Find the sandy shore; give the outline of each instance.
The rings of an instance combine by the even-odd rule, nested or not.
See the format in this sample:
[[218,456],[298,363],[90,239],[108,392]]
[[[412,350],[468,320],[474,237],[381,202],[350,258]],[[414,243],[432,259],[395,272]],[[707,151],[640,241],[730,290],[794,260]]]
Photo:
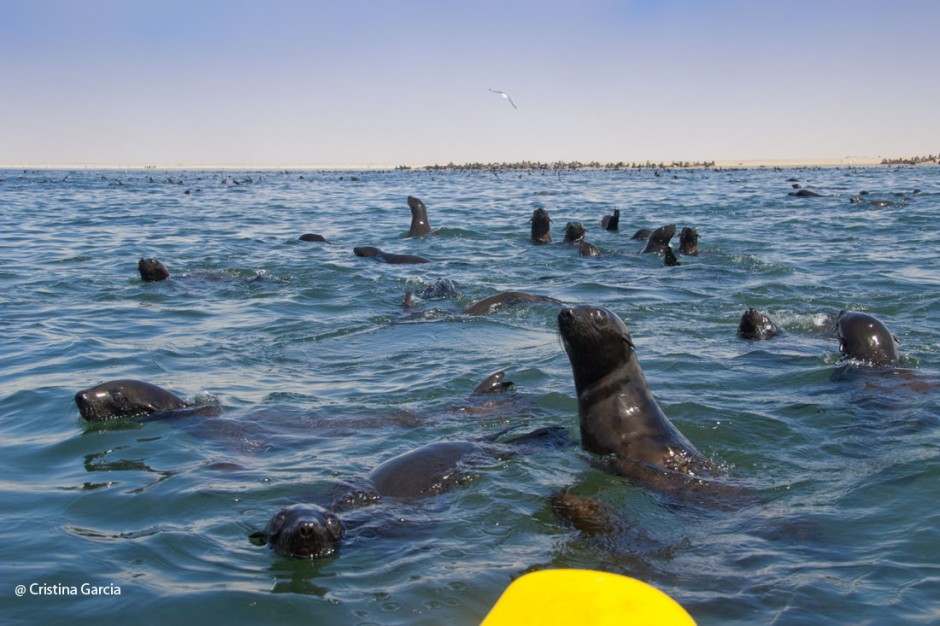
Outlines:
[[[37,170],[225,170],[239,171],[254,170],[280,171],[315,170],[328,171],[351,170],[389,170],[404,166],[416,170],[435,166],[427,163],[368,163],[298,164],[209,163],[205,164],[193,163],[126,164],[108,163],[56,163],[46,164],[38,163],[0,164],[0,169]],[[881,165],[882,157],[845,157],[843,158],[722,160],[714,160],[714,168],[800,168],[823,167],[860,167]],[[922,165],[937,165],[929,162]]]

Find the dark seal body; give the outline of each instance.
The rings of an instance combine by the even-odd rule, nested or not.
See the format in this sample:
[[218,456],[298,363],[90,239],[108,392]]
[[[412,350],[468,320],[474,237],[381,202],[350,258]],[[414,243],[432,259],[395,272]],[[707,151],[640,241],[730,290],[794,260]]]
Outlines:
[[602,219],[602,227],[609,231],[619,231],[619,221],[620,213],[619,209],[615,209],[612,215],[604,216]]
[[156,282],[168,279],[170,276],[168,269],[162,262],[154,258],[141,258],[138,263],[138,271],[142,280],[148,282]]
[[650,234],[646,246],[641,253],[663,253],[670,243],[671,238],[674,236],[676,228],[675,224],[670,224],[656,229]]
[[664,265],[667,267],[672,267],[677,266],[681,264],[678,260],[674,252],[670,246],[666,246],[663,251],[664,261]]
[[552,239],[550,231],[551,220],[548,213],[542,207],[534,210],[530,220],[531,226],[531,239],[537,243],[550,243]]
[[652,466],[691,475],[713,474],[714,467],[665,416],[649,389],[643,372],[637,360],[631,336],[624,322],[613,312],[603,307],[579,306],[563,309],[558,316],[558,323],[565,349],[571,363],[577,397],[582,446],[589,451],[603,455],[614,454],[622,471],[627,474],[632,466]]
[[546,296],[533,295],[521,292],[501,292],[501,293],[485,298],[465,308],[464,313],[470,315],[478,315],[490,313],[503,306],[509,306],[523,302],[543,302],[560,304],[560,300]]
[[83,419],[90,421],[104,421],[129,417],[141,417],[164,411],[188,407],[187,403],[175,395],[155,385],[138,380],[120,379],[110,381],[79,392],[75,396],[75,402]]
[[585,257],[586,256],[601,256],[601,251],[593,244],[584,240],[583,240],[578,243],[579,256]]
[[745,339],[753,339],[762,340],[770,338],[778,334],[779,330],[770,317],[752,307],[746,310],[741,316],[738,327],[738,335]]
[[787,196],[798,197],[822,197],[821,194],[815,192],[807,189],[800,189],[799,191],[793,192],[789,192]]
[[305,233],[298,238],[300,241],[326,243],[329,243],[322,235],[313,233]]
[[427,209],[424,203],[419,199],[412,196],[408,196],[407,201],[411,211],[412,217],[408,237],[419,237],[429,234],[431,230],[428,219]]
[[836,330],[840,343],[840,351],[843,360],[850,359],[864,362],[871,365],[882,366],[896,366],[900,364],[900,356],[897,348],[898,340],[881,321],[870,315],[842,310],[837,316],[835,322]]
[[415,255],[410,255],[387,253],[378,248],[366,246],[364,247],[355,247],[353,251],[355,255],[361,257],[372,258],[377,261],[390,264],[412,264],[429,263],[430,259]]
[[631,237],[632,240],[648,240],[652,233],[650,229],[643,228],[637,230]]

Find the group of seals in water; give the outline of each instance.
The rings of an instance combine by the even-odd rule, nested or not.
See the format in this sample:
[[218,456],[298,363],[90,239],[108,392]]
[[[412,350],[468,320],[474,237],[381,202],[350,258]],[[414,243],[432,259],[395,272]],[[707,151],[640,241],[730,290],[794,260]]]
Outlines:
[[[563,307],[557,315],[559,334],[570,363],[577,401],[581,447],[608,460],[612,470],[634,482],[662,489],[681,476],[699,481],[720,477],[720,472],[665,415],[652,393],[636,356],[636,348],[625,322],[612,311],[602,306]],[[441,493],[462,482],[460,468],[474,459],[507,453],[510,446],[534,442],[558,442],[562,428],[543,428],[499,444],[494,436],[480,441],[444,441],[431,443],[385,461],[368,475],[365,489],[347,494],[327,507],[311,503],[292,504],[278,511],[264,529],[251,534],[252,540],[290,558],[320,558],[333,555],[349,529],[339,515],[344,508],[372,504],[384,499],[414,499]],[[153,384],[120,378],[76,393],[75,401],[83,418],[91,422],[125,418],[154,419],[195,408],[193,404]],[[897,366],[900,362],[896,339],[878,319],[866,314],[840,311],[835,320],[841,358],[878,366]],[[519,292],[501,292],[464,308],[465,315],[483,314],[519,302],[562,304],[558,299]],[[781,332],[769,316],[751,307],[741,316],[737,334],[746,339],[767,339]],[[552,497],[552,509],[574,511],[588,524],[592,515],[610,515],[598,503],[563,492]],[[648,239],[642,253],[663,253],[667,264],[677,263],[670,242],[677,228],[673,223],[633,237]],[[420,199],[408,196],[412,217],[409,238],[431,234],[426,207]],[[415,255],[394,255],[373,247],[355,247],[354,254],[388,263],[425,263],[429,260]],[[544,209],[534,210],[531,220],[533,242],[550,243],[550,217]],[[156,259],[140,259],[138,268],[142,280],[149,282],[165,280],[170,272]],[[579,222],[566,224],[565,243],[579,246],[581,255],[591,255],[592,245],[584,241],[585,229]],[[513,386],[498,371],[479,384],[473,393],[501,393]],[[452,281],[440,278],[420,295],[427,298],[448,297],[456,292]],[[680,253],[697,255],[698,232],[688,226],[680,233]],[[605,216],[601,225],[608,230],[618,230],[620,213],[617,209],[612,216]],[[300,239],[328,243],[322,236],[309,234]]]

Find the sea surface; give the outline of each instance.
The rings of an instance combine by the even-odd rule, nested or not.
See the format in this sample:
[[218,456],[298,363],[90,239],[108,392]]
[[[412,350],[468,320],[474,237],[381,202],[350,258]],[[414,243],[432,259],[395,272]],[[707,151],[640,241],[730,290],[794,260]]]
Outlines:
[[[530,570],[565,567],[599,569],[637,577],[672,595],[701,624],[934,624],[940,612],[940,167],[915,168],[571,171],[0,171],[0,613],[3,624],[165,623],[478,624],[511,581]],[[466,305],[504,290],[610,307],[628,324],[649,386],[674,425],[751,497],[710,506],[631,485],[581,448],[571,367],[557,334],[557,303],[519,304],[476,317],[463,314]],[[440,495],[409,501],[390,499],[351,513],[356,522],[335,557],[311,561],[287,559],[248,540],[283,504],[324,501],[387,459],[432,442],[509,437],[554,424],[565,427],[571,443],[507,451],[462,467],[463,484]],[[118,377],[150,381],[196,403],[221,405],[220,417],[91,424],[80,418],[72,397],[81,389]],[[888,370],[841,363],[831,321],[840,308],[869,313],[884,322],[900,341],[902,367]],[[587,535],[554,515],[548,498],[562,489],[606,503],[621,515],[623,532]],[[630,237],[636,229],[671,224],[698,228],[701,252],[670,268]],[[585,259],[567,245],[534,245],[528,219],[539,206],[551,213],[556,243],[568,221],[581,221],[603,256]],[[768,313],[784,332],[767,341],[746,341],[735,334],[740,315],[750,305]],[[352,254],[362,245],[428,257],[431,264],[389,265]],[[435,235],[409,240],[409,194],[425,201]],[[140,257],[159,257],[171,270],[169,281],[144,284],[135,269]],[[476,384],[501,369],[516,388],[499,396],[472,397]],[[421,297],[438,277],[452,280],[459,293],[450,299]],[[620,232],[602,231],[599,221],[618,208]],[[306,231],[325,235],[330,244],[298,241]],[[790,197],[796,183],[823,197]],[[401,304],[408,291],[418,294],[413,308]]]

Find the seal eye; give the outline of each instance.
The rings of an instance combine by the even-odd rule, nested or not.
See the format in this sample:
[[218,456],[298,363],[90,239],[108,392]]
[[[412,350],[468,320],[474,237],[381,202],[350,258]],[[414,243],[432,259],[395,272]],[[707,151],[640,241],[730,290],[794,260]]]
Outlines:
[[116,405],[122,406],[122,405],[126,404],[127,400],[126,396],[120,391],[112,391],[110,395],[112,402]]
[[591,318],[594,323],[601,326],[605,326],[609,322],[607,314],[604,310],[600,309],[595,309],[591,311]]

